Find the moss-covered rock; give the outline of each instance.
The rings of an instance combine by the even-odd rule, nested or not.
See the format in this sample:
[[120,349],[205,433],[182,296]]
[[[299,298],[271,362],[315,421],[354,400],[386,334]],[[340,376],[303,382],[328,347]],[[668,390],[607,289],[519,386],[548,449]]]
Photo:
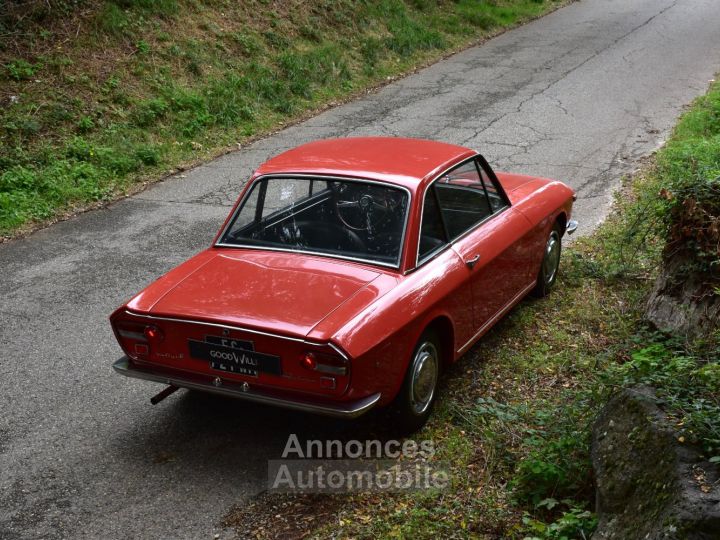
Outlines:
[[702,270],[697,263],[697,255],[694,249],[688,248],[680,250],[674,248],[671,255],[665,255],[661,270],[647,304],[645,318],[660,330],[683,334],[691,338],[709,336],[720,328],[720,296],[716,290],[720,285],[720,272],[715,265],[710,270]]
[[720,482],[716,467],[704,460],[698,450],[683,443],[658,405],[658,401],[652,389],[642,386],[623,390],[612,398],[598,417],[593,428],[592,457],[597,484],[596,508],[599,518],[599,525],[593,540],[676,539],[708,540],[720,538]]

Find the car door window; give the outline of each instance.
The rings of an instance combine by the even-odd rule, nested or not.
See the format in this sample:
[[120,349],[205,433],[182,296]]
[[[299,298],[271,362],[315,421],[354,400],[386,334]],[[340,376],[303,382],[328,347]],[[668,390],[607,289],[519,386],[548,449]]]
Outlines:
[[421,261],[443,246],[447,244],[447,240],[440,212],[434,190],[431,188],[426,191],[424,202],[418,253],[418,259]]
[[480,173],[474,161],[469,161],[439,178],[434,184],[434,189],[439,202],[441,215],[450,238],[456,238],[494,213],[493,206]]

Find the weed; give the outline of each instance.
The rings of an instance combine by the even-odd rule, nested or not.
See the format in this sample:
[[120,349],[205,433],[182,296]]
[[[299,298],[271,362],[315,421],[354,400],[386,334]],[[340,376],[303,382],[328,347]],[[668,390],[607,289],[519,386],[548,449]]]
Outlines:
[[212,117],[213,124],[224,126],[231,126],[243,121],[249,121],[254,119],[254,112],[249,99],[245,93],[247,80],[234,74],[228,74],[224,79],[213,81],[208,85],[205,94],[208,112]]
[[559,502],[553,498],[541,502],[538,507],[544,506],[551,510],[562,503],[570,507],[565,511],[554,521],[548,524],[533,517],[528,513],[523,518],[523,532],[527,535],[524,540],[565,540],[585,538],[590,538],[598,523],[597,517],[590,511],[581,506],[577,506],[573,500]]
[[137,147],[135,151],[135,155],[139,161],[146,165],[156,165],[160,163],[160,159],[161,155],[159,150],[157,147],[149,145],[142,145]]
[[21,59],[16,59],[4,65],[5,68],[9,77],[17,81],[27,80],[35,76],[40,66],[37,64],[33,64]]
[[162,98],[156,98],[140,103],[135,110],[133,116],[135,124],[139,127],[147,127],[152,125],[164,117],[170,108],[167,102]]
[[232,40],[237,44],[244,55],[248,57],[254,57],[262,51],[263,45],[259,39],[255,34],[244,31],[239,31],[231,34]]
[[279,51],[287,49],[290,45],[289,39],[282,33],[278,32],[274,30],[269,30],[262,33],[267,44],[273,49],[279,50]]
[[[633,338],[640,348],[633,351],[628,362],[611,366],[603,375],[605,385],[612,388],[642,384],[646,384],[655,388],[666,409],[676,416],[681,435],[689,442],[699,443],[710,456],[720,455],[720,346],[711,342],[698,347],[688,348],[688,344],[679,338],[657,332],[643,331]],[[715,338],[720,344],[720,334]]]
[[419,50],[440,49],[447,45],[445,40],[440,33],[432,29],[427,28],[419,24],[408,16],[404,9],[395,9],[391,10],[392,16],[388,24],[388,29],[391,35],[386,41],[386,46],[392,51],[403,56],[409,55]]
[[79,133],[86,133],[92,130],[96,126],[91,118],[87,116],[83,116],[79,121],[77,125],[77,129]]
[[104,33],[115,36],[122,36],[129,28],[130,24],[130,20],[122,8],[116,4],[111,2],[106,2],[98,13],[95,19],[95,25],[98,30]]
[[178,14],[179,8],[178,0],[112,0],[119,6],[126,9],[133,9],[143,11],[148,13],[170,17],[174,16]]
[[150,53],[151,48],[149,44],[144,40],[140,40],[136,43],[136,47],[139,54],[146,54]]
[[374,36],[369,36],[362,41],[360,50],[365,62],[367,68],[374,68],[381,58],[384,50],[384,48],[381,40]]

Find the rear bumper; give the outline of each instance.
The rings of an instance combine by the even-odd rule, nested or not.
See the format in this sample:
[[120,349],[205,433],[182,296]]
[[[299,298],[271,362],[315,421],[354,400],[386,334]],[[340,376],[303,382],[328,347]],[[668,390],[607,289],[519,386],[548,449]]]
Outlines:
[[356,401],[331,404],[301,399],[291,398],[253,388],[246,383],[241,383],[207,375],[194,374],[185,372],[178,372],[161,368],[148,368],[134,364],[127,357],[123,357],[113,364],[113,369],[118,373],[128,377],[146,380],[185,388],[198,390],[289,409],[334,417],[347,418],[355,418],[367,412],[379,402],[382,394],[378,393]]

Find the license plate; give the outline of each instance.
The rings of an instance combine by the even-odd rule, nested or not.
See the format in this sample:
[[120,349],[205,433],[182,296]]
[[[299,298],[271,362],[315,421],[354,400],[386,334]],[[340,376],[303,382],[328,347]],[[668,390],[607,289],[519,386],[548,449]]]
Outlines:
[[253,350],[252,343],[243,341],[207,336],[206,341],[189,340],[190,357],[209,361],[211,368],[221,371],[257,377],[260,372],[281,375],[281,368],[280,357],[257,352]]

